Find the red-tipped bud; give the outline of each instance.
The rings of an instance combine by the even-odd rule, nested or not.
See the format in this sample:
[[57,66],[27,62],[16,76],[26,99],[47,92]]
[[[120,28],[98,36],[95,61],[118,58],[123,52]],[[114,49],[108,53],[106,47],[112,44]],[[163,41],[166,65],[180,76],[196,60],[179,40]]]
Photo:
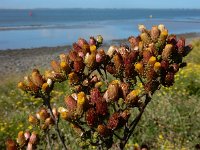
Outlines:
[[83,63],[83,59],[81,57],[77,57],[79,58],[75,61],[74,62],[73,67],[74,65],[74,71],[77,72],[83,72],[84,70],[85,64]]
[[78,53],[77,52],[72,50],[72,51],[69,52],[69,57],[70,61],[75,61],[78,55]]

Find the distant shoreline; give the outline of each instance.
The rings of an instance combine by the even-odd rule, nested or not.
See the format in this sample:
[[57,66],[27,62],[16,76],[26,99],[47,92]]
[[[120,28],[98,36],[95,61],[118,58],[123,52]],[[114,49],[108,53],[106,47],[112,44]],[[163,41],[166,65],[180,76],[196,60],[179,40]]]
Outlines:
[[[60,53],[67,53],[67,51],[71,49],[71,45],[64,45],[66,46],[46,47],[35,48],[25,49],[20,49],[4,50],[0,50],[0,71],[1,69],[0,75],[0,79],[1,77],[0,83],[8,81],[9,79],[13,79],[14,77],[19,79],[23,77],[22,73],[23,74],[25,74],[35,68],[44,69],[50,68],[50,64],[51,60],[56,59],[58,59]],[[186,38],[186,42],[187,44],[191,43],[192,40],[196,39],[200,39],[200,33],[198,33],[192,32],[194,33],[190,33],[178,34],[177,37],[184,37]],[[117,45],[121,43],[127,42],[127,40],[125,39],[118,39],[114,40],[110,41],[112,42],[106,43],[102,46],[107,50],[108,46],[112,44]]]

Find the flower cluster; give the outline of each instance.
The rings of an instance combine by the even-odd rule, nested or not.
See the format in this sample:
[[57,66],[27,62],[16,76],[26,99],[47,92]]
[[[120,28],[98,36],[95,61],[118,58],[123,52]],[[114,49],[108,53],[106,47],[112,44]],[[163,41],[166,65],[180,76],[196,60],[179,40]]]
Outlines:
[[[43,130],[50,126],[58,123],[58,116],[71,123],[72,127],[80,136],[83,141],[89,140],[89,145],[97,146],[101,145],[111,148],[116,138],[120,141],[120,148],[124,148],[126,143],[138,122],[146,106],[151,99],[151,95],[162,86],[168,87],[173,85],[174,81],[174,76],[179,70],[187,64],[183,61],[183,57],[187,55],[192,49],[191,45],[186,46],[184,38],[177,39],[175,35],[169,35],[168,31],[163,24],[157,26],[153,26],[151,30],[146,29],[145,25],[139,25],[140,35],[136,37],[132,36],[128,38],[128,42],[119,46],[110,46],[107,51],[100,47],[103,41],[102,36],[90,37],[89,42],[84,39],[80,38],[77,42],[73,44],[72,48],[68,53],[60,55],[60,61],[51,61],[51,70],[45,71],[44,76],[35,68],[31,75],[24,78],[24,81],[19,83],[18,87],[23,90],[30,93],[36,97],[42,98],[48,109],[49,113],[43,108],[38,112],[36,116],[30,115],[29,122],[33,124],[40,124]],[[53,89],[55,82],[63,82],[67,80],[73,91],[70,95],[66,95],[64,99],[65,107],[58,108],[58,112],[53,113],[50,104],[50,94]],[[138,108],[140,112],[132,121],[131,113],[134,108]],[[116,134],[123,132],[122,138]],[[112,80],[108,79],[112,76]],[[87,146],[88,143],[82,146]]]

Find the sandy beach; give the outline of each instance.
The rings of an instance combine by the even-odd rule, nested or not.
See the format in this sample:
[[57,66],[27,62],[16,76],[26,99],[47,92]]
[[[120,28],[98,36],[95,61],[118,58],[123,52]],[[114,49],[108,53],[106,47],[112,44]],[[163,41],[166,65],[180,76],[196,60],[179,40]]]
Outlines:
[[[71,46],[59,46],[55,47],[46,47],[36,48],[26,49],[6,50],[0,50],[0,79],[1,77],[0,83],[8,80],[12,78],[16,78],[18,79],[23,78],[24,74],[31,71],[34,68],[44,69],[50,67],[50,61],[58,58],[59,54],[64,53],[65,53],[69,50]],[[192,40],[200,38],[200,33],[188,33],[184,34],[180,34],[176,37],[180,37],[182,36],[186,38],[186,44],[191,43]],[[116,45],[122,43],[126,41],[126,39],[122,39],[120,40],[112,40],[111,43]]]

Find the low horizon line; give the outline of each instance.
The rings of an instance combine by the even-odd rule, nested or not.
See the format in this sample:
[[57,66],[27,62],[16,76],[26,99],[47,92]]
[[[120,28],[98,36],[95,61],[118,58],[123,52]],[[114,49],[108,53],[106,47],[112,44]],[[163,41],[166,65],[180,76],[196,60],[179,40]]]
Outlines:
[[58,9],[147,9],[151,10],[154,9],[158,10],[165,9],[165,10],[169,9],[173,9],[173,10],[177,9],[181,10],[179,9],[185,9],[189,10],[187,9],[194,10],[200,10],[200,8],[0,8],[0,10],[31,10],[44,9],[42,10],[47,9],[55,9],[53,10]]

